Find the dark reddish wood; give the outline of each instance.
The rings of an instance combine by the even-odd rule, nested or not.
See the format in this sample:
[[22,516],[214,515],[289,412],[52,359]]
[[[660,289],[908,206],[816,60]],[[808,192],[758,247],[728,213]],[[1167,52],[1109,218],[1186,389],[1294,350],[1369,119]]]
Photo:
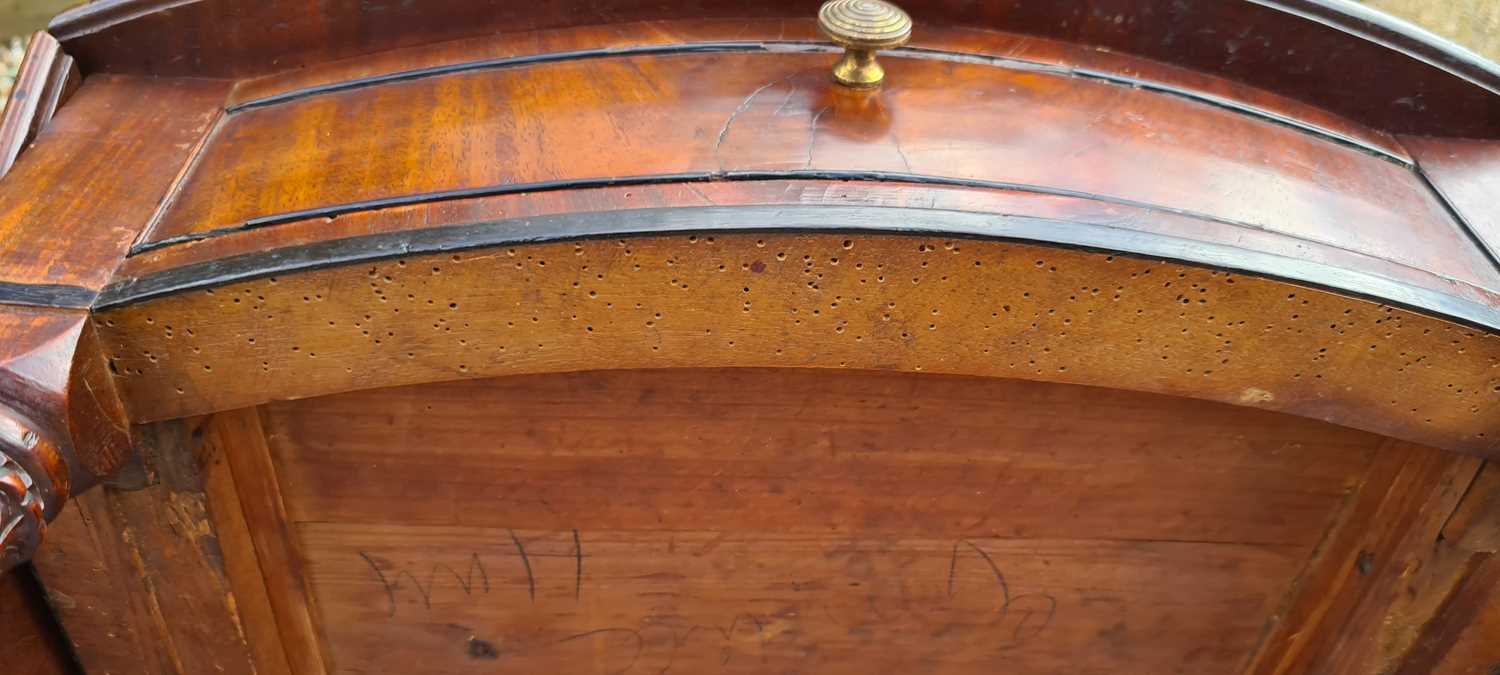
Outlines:
[[1493,259],[1500,260],[1500,209],[1496,209],[1495,198],[1500,192],[1500,142],[1449,138],[1404,137],[1400,141],[1411,150],[1422,172],[1428,177],[1436,191],[1449,202]]
[[114,484],[78,496],[49,532],[49,539],[34,563],[86,673],[109,675],[201,675],[207,673],[254,675],[256,671],[237,612],[237,599],[224,572],[225,556],[241,554],[222,550],[212,522],[202,480],[199,437],[193,423],[172,423],[142,428],[143,448],[138,464]]
[[96,290],[106,282],[128,247],[150,220],[195,145],[217,113],[229,84],[215,81],[112,76],[91,76],[51,121],[0,183],[0,241],[32,243],[0,247],[0,281],[21,284],[62,284]]
[[[1089,45],[1179,65],[1259,86],[1345,115],[1381,129],[1492,137],[1500,133],[1495,92],[1500,73],[1482,60],[1411,27],[1348,4],[1314,0],[1244,2],[1144,0],[1106,0],[1088,5],[1008,0],[977,5],[959,0],[912,0],[905,3],[920,26],[956,26],[990,28]],[[186,75],[247,76],[390,49],[508,31],[521,32],[582,25],[672,19],[807,19],[816,4],[789,0],[750,3],[613,1],[591,2],[512,3],[501,0],[435,0],[419,3],[372,4],[353,0],[313,3],[304,0],[184,2],[173,0],[113,0],[93,3],[60,16],[50,28],[87,70]]]
[[1494,674],[1500,622],[1500,478],[1479,465],[1500,454],[1500,268],[1489,250],[1500,71],[1431,37],[1337,0],[1101,0],[1084,4],[913,0],[918,43],[886,57],[885,88],[858,95],[828,81],[833,54],[812,29],[813,2],[701,3],[696,0],[564,0],[532,6],[488,0],[105,0],[56,24],[79,70],[41,37],[23,79],[34,84],[0,120],[0,151],[27,147],[0,185],[0,446],[0,520],[22,513],[18,559],[55,514],[37,570],[86,667],[120,675],[539,672],[1238,672],[1281,675]]
[[[627,49],[653,46],[745,43],[757,39],[807,45],[825,43],[810,12],[806,17],[771,19],[703,19],[683,17],[668,21],[618,23],[486,36],[404,48],[283,71],[238,82],[229,100],[232,106],[251,104],[330,86],[344,86],[398,73],[412,73],[425,68],[452,67],[489,60],[605,49]],[[1004,32],[924,25],[909,45],[916,50],[932,50],[941,54],[910,51],[886,52],[884,59],[935,58],[958,55],[993,58],[995,67],[1035,69],[1038,65],[1100,77],[1112,77],[1239,106],[1309,126],[1324,133],[1348,139],[1406,161],[1406,151],[1390,136],[1311,105],[1261,89],[1201,72],[1114,52],[1084,49],[1066,42]]]
[[78,671],[53,618],[42,588],[36,582],[30,569],[23,566],[0,577],[0,628],[3,632],[4,651],[0,655],[0,665],[6,673],[17,675],[76,675]]
[[[917,672],[937,666],[957,672],[1235,672],[1304,558],[1358,486],[1382,440],[1353,430],[1239,407],[1119,391],[1007,380],[862,372],[740,369],[570,373],[435,384],[272,404],[265,417],[274,462],[339,670],[455,673],[487,665],[469,650],[480,639],[514,670],[618,671],[631,660],[633,631],[643,642],[635,669],[647,672]],[[627,639],[560,643],[568,635],[619,627]],[[1005,614],[995,575],[1003,574],[1012,604]]]
[[90,487],[124,462],[130,443],[125,411],[118,397],[92,325],[82,311],[38,309],[0,305],[0,334],[9,338],[0,354],[0,520],[6,534],[0,538],[0,568],[7,568],[29,559],[42,537],[46,522],[56,518],[71,495]]
[[1485,288],[1500,289],[1500,271],[1476,249],[1426,187],[1404,167],[1281,125],[1162,94],[1055,75],[1008,71],[977,65],[899,59],[886,65],[890,82],[876,94],[851,94],[829,81],[825,55],[710,54],[668,57],[631,57],[457,74],[315,97],[228,116],[147,241],[208,234],[267,217],[388,197],[513,184],[700,172],[831,170],[882,171],[999,182],[1080,193],[1208,218],[1334,245]]
[[44,31],[32,35],[12,89],[0,118],[0,176],[4,176],[24,149],[51,119],[57,109],[79,85],[79,74],[73,59],[60,51],[57,41]]

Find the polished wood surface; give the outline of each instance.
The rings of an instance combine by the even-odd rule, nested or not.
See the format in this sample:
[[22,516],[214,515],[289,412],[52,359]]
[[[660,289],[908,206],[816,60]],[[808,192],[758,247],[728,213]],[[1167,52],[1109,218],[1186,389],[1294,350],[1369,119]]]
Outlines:
[[[0,241],[34,243],[0,247],[0,280],[17,283],[65,285],[95,291],[105,283],[123,254],[148,222],[215,115],[229,85],[213,81],[135,77],[97,76],[89,78],[51,121],[0,183]],[[86,295],[80,304],[86,307],[92,299]]]
[[[1325,0],[1269,0],[1221,2],[1174,2],[1167,0],[1108,0],[1081,7],[1071,3],[1006,0],[978,5],[960,0],[915,0],[905,3],[920,27],[981,27],[1058,40],[1138,56],[1228,77],[1303,100],[1385,130],[1490,137],[1500,132],[1494,91],[1500,87],[1500,69],[1431,35],[1352,4]],[[431,0],[418,4],[373,4],[352,0],[312,3],[296,0],[247,3],[220,1],[182,3],[169,0],[107,0],[88,4],[59,18],[49,28],[89,71],[243,77],[392,49],[496,33],[691,17],[733,19],[805,19],[813,15],[817,3],[794,1],[739,3],[609,1],[518,4],[501,0]]]
[[944,187],[897,176],[845,181],[814,179],[782,180],[756,176],[725,182],[670,178],[664,182],[602,187],[568,186],[484,197],[426,202],[305,218],[264,228],[248,228],[144,250],[126,260],[96,301],[96,309],[104,310],[193,290],[203,290],[236,281],[292,274],[329,265],[388,260],[392,251],[427,252],[600,236],[630,237],[673,232],[803,231],[818,230],[873,234],[925,232],[943,236],[1031,241],[1053,246],[1101,249],[1276,277],[1368,297],[1480,327],[1500,328],[1500,294],[1345,249],[1272,232],[1076,196],[1011,189]]
[[[174,201],[145,239],[149,244],[251,226],[310,210],[394,197],[560,181],[735,171],[881,171],[1025,186],[1037,190],[1081,194],[1326,242],[1491,290],[1500,288],[1500,276],[1415,176],[1396,164],[1272,123],[1145,90],[989,66],[888,58],[889,85],[876,94],[847,94],[828,82],[825,55],[715,54],[603,59],[447,75],[301,99],[231,114],[214,135]],[[1175,167],[1167,173],[1141,170],[1158,164]],[[1415,228],[1425,235],[1414,241],[1402,237]]]
[[1492,259],[1500,260],[1500,211],[1494,208],[1493,197],[1500,189],[1500,142],[1460,139],[1406,137],[1401,141],[1418,155],[1421,170],[1441,196],[1448,201]]
[[[809,49],[828,46],[810,15],[775,19],[710,19],[682,16],[660,21],[616,23],[484,36],[392,50],[370,55],[321,63],[238,81],[228,101],[231,108],[255,106],[321,91],[370,85],[385,79],[417,76],[424,72],[516,65],[548,59],[584,58],[597,53],[679,48]],[[1297,124],[1407,162],[1406,151],[1388,134],[1276,92],[1198,71],[1111,51],[1081,50],[1071,43],[1006,32],[924,24],[907,50],[887,51],[887,58],[966,58],[1016,68],[1042,69],[1073,76],[1132,84]]]

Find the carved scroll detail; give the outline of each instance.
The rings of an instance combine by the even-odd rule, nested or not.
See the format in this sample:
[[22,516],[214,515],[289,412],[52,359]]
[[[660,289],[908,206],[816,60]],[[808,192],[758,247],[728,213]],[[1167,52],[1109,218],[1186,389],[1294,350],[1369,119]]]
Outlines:
[[0,572],[30,559],[45,536],[46,523],[56,517],[70,496],[93,485],[123,464],[131,445],[126,420],[85,312],[15,307],[0,307],[0,335],[6,342],[0,349]]

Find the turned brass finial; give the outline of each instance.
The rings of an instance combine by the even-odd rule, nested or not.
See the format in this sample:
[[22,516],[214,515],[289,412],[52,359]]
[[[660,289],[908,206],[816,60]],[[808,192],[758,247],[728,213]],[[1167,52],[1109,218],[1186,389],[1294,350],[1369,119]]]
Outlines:
[[898,47],[907,43],[910,37],[912,25],[910,17],[898,7],[882,0],[830,0],[821,6],[818,17],[819,28],[835,43],[846,48],[845,54],[833,67],[833,78],[842,85],[858,88],[871,88],[879,85],[884,76],[883,69],[876,60],[876,52],[881,49]]

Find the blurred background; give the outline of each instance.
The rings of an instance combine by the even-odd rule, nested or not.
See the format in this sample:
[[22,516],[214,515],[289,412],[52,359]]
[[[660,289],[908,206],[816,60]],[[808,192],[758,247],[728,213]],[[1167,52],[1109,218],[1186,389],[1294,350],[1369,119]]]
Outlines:
[[[1500,61],[1500,0],[1365,0],[1364,4],[1404,19],[1456,42],[1495,61]],[[51,17],[66,9],[84,3],[80,0],[0,0],[0,34],[3,38],[3,70],[0,74],[0,99],[8,95],[25,48],[25,43],[32,32],[43,29]],[[1042,2],[1054,2],[1060,0],[1036,0]]]

